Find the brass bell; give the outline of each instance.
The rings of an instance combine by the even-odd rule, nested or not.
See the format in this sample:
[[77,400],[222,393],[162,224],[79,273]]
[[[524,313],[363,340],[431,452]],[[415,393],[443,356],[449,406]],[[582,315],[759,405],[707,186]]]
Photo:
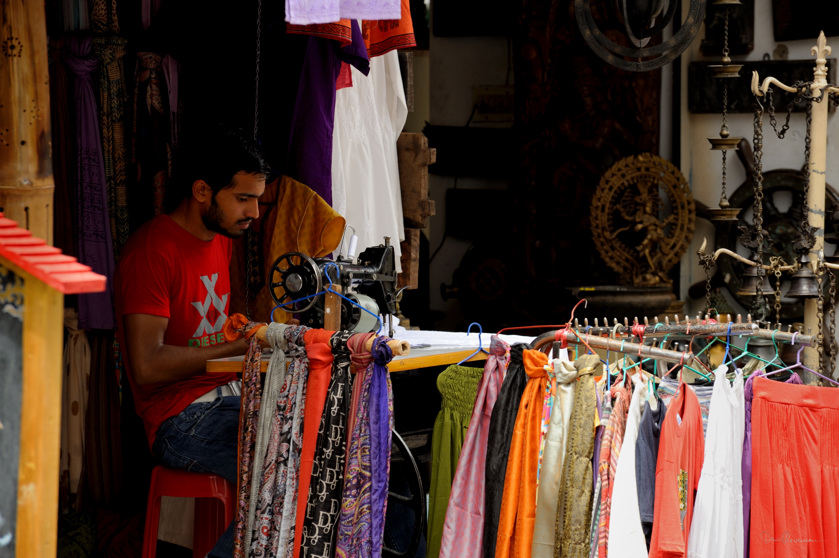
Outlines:
[[762,284],[761,284],[757,267],[750,265],[743,275],[743,280],[736,294],[739,296],[753,296],[756,294],[757,286],[761,285],[759,293],[762,294],[770,294],[775,293],[770,284],[766,273],[763,274]]
[[817,298],[819,293],[818,281],[809,264],[809,260],[806,255],[802,255],[799,259],[800,268],[792,275],[790,289],[785,296],[796,298]]
[[749,339],[748,344],[748,351],[765,362],[770,362],[775,359],[776,351],[775,345],[771,340],[758,337],[755,336]]

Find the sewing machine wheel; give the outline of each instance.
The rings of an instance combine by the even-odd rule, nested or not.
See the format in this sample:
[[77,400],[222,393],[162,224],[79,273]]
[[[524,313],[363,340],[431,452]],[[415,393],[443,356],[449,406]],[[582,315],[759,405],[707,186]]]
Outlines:
[[[315,261],[306,255],[298,252],[290,252],[279,257],[273,264],[269,273],[269,291],[276,304],[285,304],[298,300],[294,305],[282,307],[288,312],[299,313],[305,312],[314,306],[318,298],[313,296],[322,290],[321,274]],[[313,297],[306,300],[299,300],[311,295]]]

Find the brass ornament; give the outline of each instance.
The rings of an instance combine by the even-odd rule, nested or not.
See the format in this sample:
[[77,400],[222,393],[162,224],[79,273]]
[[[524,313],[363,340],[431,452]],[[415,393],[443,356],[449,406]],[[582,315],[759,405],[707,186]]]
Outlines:
[[669,277],[669,270],[678,263],[688,248],[695,227],[695,208],[689,185],[681,173],[672,163],[650,153],[622,158],[603,175],[594,195],[591,208],[592,232],[596,247],[604,261],[622,276],[623,281],[634,286],[666,286],[672,283]]

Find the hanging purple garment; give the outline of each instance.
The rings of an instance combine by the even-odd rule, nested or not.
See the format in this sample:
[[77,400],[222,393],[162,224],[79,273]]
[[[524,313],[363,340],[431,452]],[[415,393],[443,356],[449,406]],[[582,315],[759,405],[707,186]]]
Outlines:
[[387,366],[393,356],[392,351],[387,344],[390,338],[378,337],[373,342],[372,353],[374,361],[368,372],[371,376],[370,400],[371,448],[372,473],[371,482],[372,486],[371,509],[372,520],[371,525],[372,549],[374,558],[381,557],[381,550],[383,542],[389,478],[392,441],[391,433],[394,425],[392,388]]
[[74,114],[76,127],[76,156],[77,162],[74,187],[77,203],[76,213],[79,230],[78,245],[78,258],[80,262],[90,266],[93,271],[107,277],[107,286],[104,292],[79,295],[79,323],[81,329],[114,329],[115,323],[112,283],[114,264],[113,248],[108,211],[106,184],[99,126],[99,111],[93,86],[92,73],[100,63],[93,53],[90,37],[70,37],[62,55],[63,62],[70,70],[73,77],[72,93],[73,97],[71,110]]
[[343,61],[353,65],[366,76],[369,72],[369,59],[358,21],[352,21],[352,43],[343,47],[336,41],[312,36],[308,38],[290,130],[286,174],[308,186],[329,204],[332,205],[332,153],[336,90],[336,82]]

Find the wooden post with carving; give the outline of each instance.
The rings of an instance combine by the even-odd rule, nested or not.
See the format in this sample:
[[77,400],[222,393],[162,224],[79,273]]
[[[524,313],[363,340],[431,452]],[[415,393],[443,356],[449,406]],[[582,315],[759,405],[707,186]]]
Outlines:
[[34,558],[55,558],[57,550],[58,495],[62,396],[63,324],[63,295],[105,291],[105,278],[24,229],[0,213],[0,555],[7,556],[7,549],[12,548],[11,556]]
[[53,200],[54,182],[52,169],[47,45],[44,2],[25,0],[0,0],[0,210],[49,244],[53,242]]

